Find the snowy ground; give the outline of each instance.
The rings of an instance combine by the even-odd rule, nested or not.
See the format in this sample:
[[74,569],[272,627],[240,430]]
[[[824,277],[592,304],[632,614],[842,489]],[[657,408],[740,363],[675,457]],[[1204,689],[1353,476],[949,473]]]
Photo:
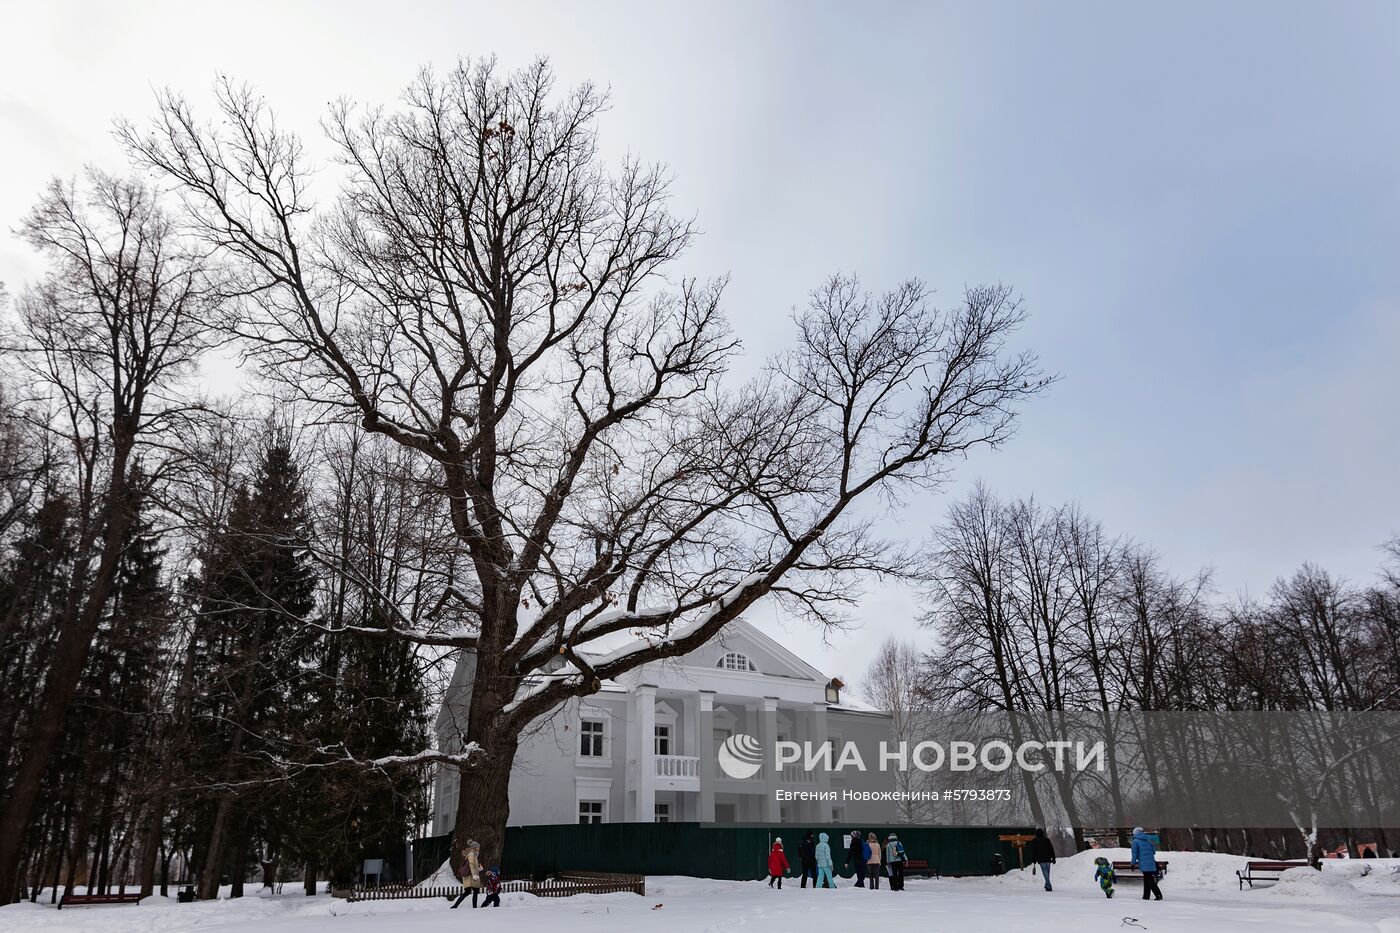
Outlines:
[[1105,900],[1091,880],[1093,856],[1125,857],[1122,851],[1104,850],[1060,860],[1052,875],[1056,891],[1047,894],[1029,871],[992,879],[911,880],[905,893],[856,889],[847,884],[835,891],[803,891],[790,882],[779,892],[760,882],[733,882],[671,877],[648,878],[646,898],[628,894],[539,899],[523,894],[504,895],[502,909],[450,912],[443,900],[349,903],[324,896],[285,895],[183,905],[155,897],[139,905],[64,909],[24,904],[0,908],[0,933],[160,933],[186,931],[205,933],[460,933],[465,929],[519,933],[615,933],[620,929],[671,933],[877,931],[953,931],[960,933],[1000,933],[1028,929],[1040,933],[1081,933],[1145,929],[1158,933],[1350,931],[1400,933],[1400,862],[1385,860],[1330,862],[1323,873],[1295,869],[1278,885],[1239,893],[1234,871],[1245,859],[1202,854],[1162,853],[1172,864],[1162,886],[1166,901],[1143,903],[1138,882],[1123,881],[1114,900]]

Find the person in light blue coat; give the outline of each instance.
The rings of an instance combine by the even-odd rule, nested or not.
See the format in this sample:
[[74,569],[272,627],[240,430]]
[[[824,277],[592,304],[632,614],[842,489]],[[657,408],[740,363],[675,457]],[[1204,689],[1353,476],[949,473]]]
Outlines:
[[820,833],[818,843],[815,849],[817,876],[815,887],[822,887],[825,880],[825,886],[835,889],[832,856],[827,833]]
[[1159,869],[1156,857],[1156,846],[1153,840],[1142,827],[1134,827],[1130,850],[1132,866],[1142,872],[1144,881],[1143,888],[1143,899],[1147,900],[1154,896],[1157,901],[1164,899],[1158,886]]
[[890,891],[904,891],[904,869],[907,858],[906,851],[895,833],[890,833],[887,838],[885,850],[885,862],[890,878]]

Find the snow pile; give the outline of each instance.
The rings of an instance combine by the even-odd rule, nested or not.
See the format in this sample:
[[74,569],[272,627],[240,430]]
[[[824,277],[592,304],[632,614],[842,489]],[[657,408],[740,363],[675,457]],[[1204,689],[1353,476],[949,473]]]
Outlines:
[[[1185,852],[1162,850],[1157,853],[1158,860],[1167,863],[1167,873],[1160,881],[1161,890],[1233,892],[1238,890],[1237,870],[1243,870],[1249,858],[1215,853]],[[1052,884],[1092,884],[1096,858],[1103,857],[1112,862],[1126,862],[1132,859],[1128,848],[1101,848],[1089,850],[1058,859],[1051,871]],[[1031,885],[1043,887],[1043,881],[1030,865],[1023,871],[1014,869],[995,879],[998,883],[1016,886]],[[1120,879],[1120,885],[1138,885],[1142,883],[1135,878]]]
[[439,868],[414,887],[448,887],[461,884],[452,870],[450,858],[442,863]]
[[1298,868],[1284,872],[1277,883],[1259,892],[1259,896],[1267,898],[1305,898],[1314,903],[1348,903],[1357,896],[1357,889],[1343,872],[1318,871],[1307,868]]
[[1306,898],[1313,902],[1350,903],[1361,897],[1400,897],[1400,860],[1389,859],[1345,860],[1336,859],[1323,861],[1321,871],[1300,868],[1284,872],[1279,882],[1263,891],[1261,895],[1276,898]]

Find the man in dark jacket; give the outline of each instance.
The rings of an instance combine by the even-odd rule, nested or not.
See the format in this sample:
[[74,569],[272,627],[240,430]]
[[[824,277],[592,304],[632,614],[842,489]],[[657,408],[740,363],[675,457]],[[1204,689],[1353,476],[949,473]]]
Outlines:
[[1036,828],[1034,837],[1029,843],[1027,856],[1029,861],[1038,867],[1044,882],[1044,891],[1053,891],[1050,877],[1050,867],[1056,860],[1055,851],[1043,828]]
[[846,868],[854,867],[856,887],[865,887],[864,883],[867,872],[867,861],[864,854],[865,843],[859,830],[853,830],[850,837],[850,843],[847,851]]
[[813,890],[817,888],[817,871],[815,851],[815,844],[812,831],[808,830],[799,845],[799,856],[802,876],[800,887],[805,888],[809,876],[813,882]]

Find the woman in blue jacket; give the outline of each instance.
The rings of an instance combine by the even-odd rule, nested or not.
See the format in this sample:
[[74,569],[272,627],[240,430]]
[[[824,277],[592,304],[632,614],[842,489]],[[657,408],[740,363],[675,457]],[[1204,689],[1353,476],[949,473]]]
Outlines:
[[834,889],[836,886],[834,882],[832,856],[827,833],[820,833],[818,843],[815,848],[817,874],[816,887],[822,887],[824,879],[826,885]]
[[1144,831],[1143,827],[1134,827],[1131,845],[1131,865],[1142,872],[1144,881],[1143,888],[1143,900],[1155,895],[1155,899],[1159,901],[1163,898],[1157,882],[1159,873],[1158,865],[1155,857],[1156,847],[1151,837]]

